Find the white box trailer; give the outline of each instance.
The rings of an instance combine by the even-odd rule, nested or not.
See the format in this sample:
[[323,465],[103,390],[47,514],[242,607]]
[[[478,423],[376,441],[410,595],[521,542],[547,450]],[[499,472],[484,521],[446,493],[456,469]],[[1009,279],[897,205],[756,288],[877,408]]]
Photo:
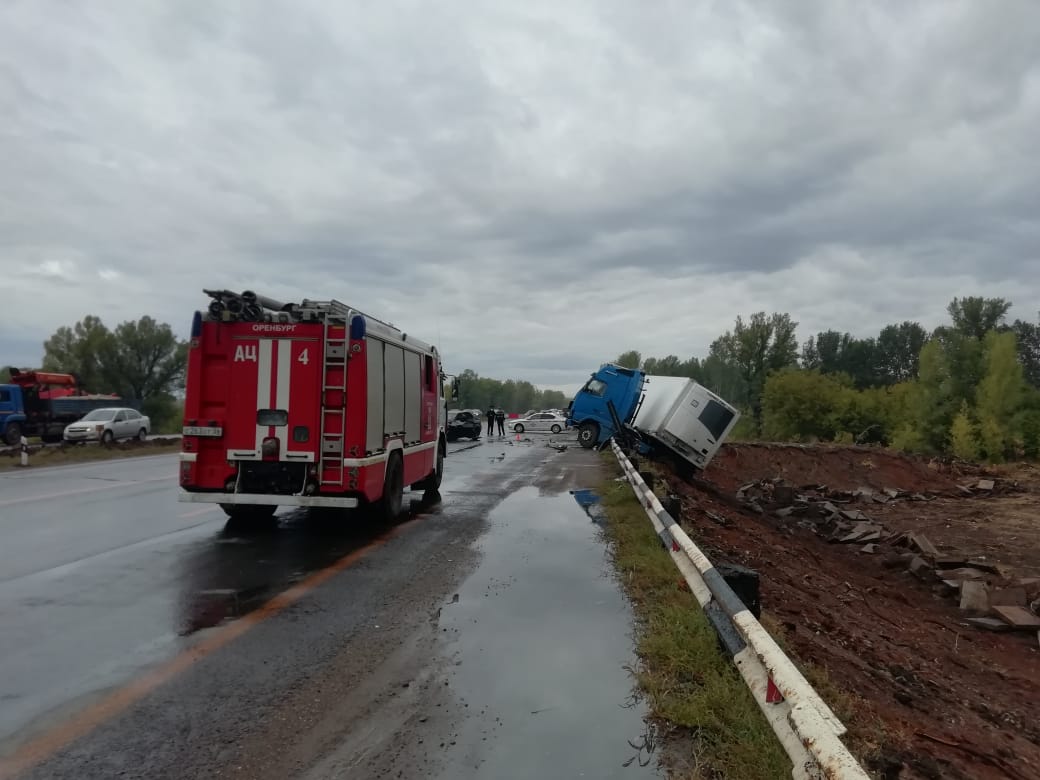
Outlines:
[[739,411],[724,400],[690,378],[645,375],[642,390],[642,398],[629,425],[642,436],[660,443],[687,461],[698,470],[705,468],[715,455],[739,419]]

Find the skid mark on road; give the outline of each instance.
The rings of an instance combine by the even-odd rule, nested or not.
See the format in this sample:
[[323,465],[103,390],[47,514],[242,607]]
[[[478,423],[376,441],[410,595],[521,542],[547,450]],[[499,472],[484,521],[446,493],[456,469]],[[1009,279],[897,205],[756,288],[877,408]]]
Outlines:
[[124,711],[163,684],[241,636],[263,621],[280,613],[338,573],[355,563],[420,521],[421,517],[402,523],[365,546],[350,553],[273,598],[256,610],[235,621],[203,641],[74,716],[63,725],[27,743],[7,758],[0,759],[0,780],[12,778],[45,760],[63,748]]

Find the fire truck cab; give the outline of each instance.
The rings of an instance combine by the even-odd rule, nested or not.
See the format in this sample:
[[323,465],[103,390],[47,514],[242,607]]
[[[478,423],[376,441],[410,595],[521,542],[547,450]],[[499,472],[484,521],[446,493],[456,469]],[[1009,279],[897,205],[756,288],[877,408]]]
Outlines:
[[441,481],[446,444],[446,416],[441,365],[437,348],[336,300],[284,304],[251,292],[206,291],[212,299],[207,311],[194,314],[189,348],[180,475],[180,502],[220,504],[230,518],[269,518],[279,506],[343,509],[372,506],[387,520],[400,515],[405,487],[436,491]]

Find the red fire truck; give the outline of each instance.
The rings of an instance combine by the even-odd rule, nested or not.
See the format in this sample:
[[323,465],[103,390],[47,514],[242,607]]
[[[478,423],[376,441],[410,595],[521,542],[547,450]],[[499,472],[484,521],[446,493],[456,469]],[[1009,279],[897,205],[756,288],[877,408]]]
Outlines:
[[180,472],[180,501],[218,503],[231,518],[258,519],[270,517],[278,506],[345,509],[371,505],[386,519],[400,515],[404,488],[435,490],[440,486],[446,443],[446,413],[442,390],[444,378],[437,348],[336,300],[285,304],[256,294],[206,290],[212,300],[206,312],[195,312],[190,339]]

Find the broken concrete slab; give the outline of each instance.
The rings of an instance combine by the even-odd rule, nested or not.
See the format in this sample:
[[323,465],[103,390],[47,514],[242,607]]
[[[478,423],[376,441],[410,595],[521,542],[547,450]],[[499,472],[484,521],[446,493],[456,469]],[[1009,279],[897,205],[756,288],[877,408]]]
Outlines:
[[882,559],[881,564],[884,567],[889,569],[907,567],[915,555],[911,553],[896,554],[892,553],[887,555]]
[[729,525],[731,523],[726,518],[710,511],[705,511],[705,515],[714,522],[724,527]]
[[940,571],[942,578],[960,581],[971,580],[984,580],[987,576],[986,572],[970,567],[965,567],[954,569],[944,569]]
[[909,571],[919,579],[924,580],[930,579],[934,577],[934,572],[927,562],[919,556],[914,556],[909,565]]
[[859,541],[864,542],[875,542],[881,539],[881,531],[874,531],[868,533],[859,539]]
[[958,490],[960,490],[964,495],[970,496],[974,494],[970,486],[957,485]]
[[859,510],[843,510],[839,513],[842,517],[850,521],[870,522],[871,518]]
[[1040,629],[1040,617],[1021,607],[1013,606],[995,606],[993,610],[997,615],[1009,625],[1017,629],[1022,629],[1035,630]]
[[979,569],[999,576],[1005,578],[1007,577],[1007,568],[998,564],[990,564],[982,560],[969,560],[968,565],[973,568]]
[[980,479],[975,485],[975,489],[982,491],[992,491],[995,486],[995,481],[990,479]]
[[858,541],[868,533],[866,531],[853,529],[850,533],[840,537],[837,541],[841,543],[850,543]]
[[839,515],[841,511],[838,507],[829,501],[826,501],[819,504],[818,505],[825,513],[833,515]]
[[1027,599],[1032,600],[1040,597],[1040,578],[1031,577],[1029,578],[1022,578],[1018,579],[1015,585],[1021,587],[1026,591]]
[[955,569],[969,566],[966,558],[962,556],[950,555],[939,555],[934,558],[934,562],[937,568],[948,569]]
[[902,494],[904,492],[894,488],[889,488],[884,488],[884,493],[888,495],[892,499],[899,498]]
[[999,619],[983,617],[966,618],[964,622],[976,627],[992,631],[1003,632],[1012,630],[1010,626]]
[[963,611],[983,614],[989,611],[988,587],[985,583],[975,580],[967,580],[962,583],[961,590],[961,598],[959,608]]
[[1021,587],[1008,587],[994,590],[990,597],[990,605],[994,607],[999,606],[1012,606],[1025,608],[1027,604],[1026,590]]
[[934,559],[939,555],[939,551],[930,541],[927,537],[920,533],[911,533],[909,537],[912,545],[923,554]]
[[861,553],[873,554],[876,552],[878,545],[872,543],[870,544],[865,544],[860,550]]
[[778,485],[773,488],[773,501],[778,504],[783,505],[789,505],[793,503],[795,498],[795,491],[792,486]]

